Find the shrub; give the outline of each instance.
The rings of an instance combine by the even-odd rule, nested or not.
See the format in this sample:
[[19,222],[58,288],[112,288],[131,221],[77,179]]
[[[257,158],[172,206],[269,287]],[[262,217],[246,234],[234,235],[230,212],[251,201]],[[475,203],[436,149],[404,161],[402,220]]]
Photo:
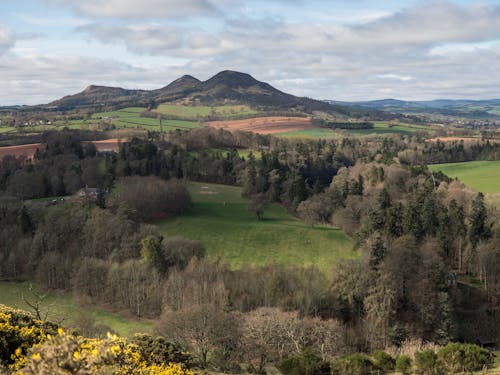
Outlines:
[[280,364],[279,369],[284,375],[330,375],[330,365],[315,354],[312,350],[306,349],[299,354],[294,356],[289,357]]
[[363,375],[375,370],[375,367],[369,357],[363,354],[355,353],[344,356],[332,363],[332,375],[341,375],[345,374],[356,375]]
[[420,374],[430,375],[437,374],[438,372],[437,356],[435,352],[431,350],[422,350],[424,351],[419,351],[415,353],[415,362],[417,373]]
[[400,372],[405,375],[410,373],[411,367],[411,360],[409,356],[407,355],[401,355],[397,357],[396,362],[396,370]]
[[27,313],[23,311],[11,309],[0,304],[0,366],[12,366],[14,362],[22,359],[30,347],[45,340],[48,335],[57,333],[57,325],[41,321],[36,319]]
[[436,353],[441,366],[445,371],[450,373],[478,371],[490,366],[492,364],[493,360],[487,350],[473,344],[450,343]]
[[372,354],[373,361],[376,367],[384,372],[389,372],[394,370],[395,368],[395,359],[389,354],[383,351],[377,351]]

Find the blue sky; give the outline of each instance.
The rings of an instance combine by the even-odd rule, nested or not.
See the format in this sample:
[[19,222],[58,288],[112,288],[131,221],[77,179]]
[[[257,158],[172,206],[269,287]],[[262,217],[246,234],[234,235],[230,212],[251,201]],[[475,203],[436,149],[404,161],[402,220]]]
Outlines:
[[392,98],[419,100],[442,98],[464,98],[479,99],[500,98],[500,1],[456,1],[288,0],[247,1],[239,0],[19,0],[0,2],[0,105],[45,103],[62,96],[80,91],[90,84],[150,89],[161,87],[186,73],[203,80],[224,69],[243,71],[280,89],[294,94],[322,99],[357,100]]

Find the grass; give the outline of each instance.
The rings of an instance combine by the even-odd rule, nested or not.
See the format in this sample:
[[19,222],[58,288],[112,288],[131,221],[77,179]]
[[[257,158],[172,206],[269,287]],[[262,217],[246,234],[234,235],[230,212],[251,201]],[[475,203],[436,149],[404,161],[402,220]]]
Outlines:
[[4,133],[15,132],[17,128],[8,126],[2,126],[4,127],[0,127],[0,133]]
[[430,128],[425,126],[402,123],[395,124],[384,121],[374,122],[374,129],[368,129],[335,130],[317,127],[318,128],[279,133],[275,135],[277,136],[291,138],[306,138],[310,139],[321,138],[340,138],[343,136],[367,136],[391,134],[399,134],[410,135],[419,130],[434,131]]
[[172,104],[161,104],[155,111],[165,115],[188,118],[192,118],[205,117],[210,115],[214,115],[222,118],[226,117],[241,116],[257,114],[258,112],[246,105],[240,105],[208,106],[192,106]]
[[[160,125],[159,120],[155,118],[141,117],[140,114],[146,108],[130,107],[115,111],[96,113],[92,115],[93,122],[99,121],[110,122],[119,128],[142,128],[149,130],[160,131]],[[169,131],[179,129],[189,129],[199,127],[199,122],[182,120],[164,120],[162,122],[162,127],[164,131]],[[75,125],[81,127],[84,125],[80,123],[80,125]]]
[[433,130],[426,126],[416,125],[404,123],[399,123],[395,124],[384,121],[374,122],[374,129],[357,129],[349,130],[348,133],[352,135],[357,135],[361,136],[366,135],[374,135],[395,134],[399,134],[410,135],[414,133],[419,130],[429,131]]
[[[70,293],[56,292],[49,292],[42,303],[41,309],[44,314],[48,311],[47,319],[56,322],[62,322],[63,325],[71,327],[74,323],[73,319],[81,311],[87,312],[94,317],[96,322],[107,326],[120,335],[129,337],[136,333],[150,333],[152,330],[152,324],[144,320],[129,320],[119,314],[109,312],[95,307],[87,306],[80,306],[76,299]],[[30,311],[30,309],[23,299],[23,295],[28,301],[33,301],[32,295],[29,289],[30,283],[28,282],[17,283],[11,282],[0,282],[0,304],[2,304],[23,310]]]
[[262,221],[257,221],[254,215],[247,210],[247,201],[241,197],[241,188],[229,186],[203,183],[191,183],[188,185],[193,201],[193,208],[191,214],[157,223],[162,233],[167,236],[179,235],[186,238],[200,240],[205,244],[209,256],[214,259],[219,257],[228,263],[232,268],[238,268],[244,265],[259,265],[275,263],[306,266],[314,265],[328,274],[332,265],[340,258],[355,258],[358,254],[353,251],[351,239],[338,229],[325,226],[309,227],[299,220],[289,215],[281,206],[274,204],[267,208]]
[[433,171],[440,171],[453,178],[457,178],[470,187],[484,193],[500,193],[500,161],[471,161],[473,162],[450,163],[429,165],[429,168]]
[[310,129],[300,130],[288,132],[278,133],[274,135],[280,137],[293,138],[311,139],[322,138],[340,138],[340,133],[334,131],[329,129],[323,128],[316,128]]

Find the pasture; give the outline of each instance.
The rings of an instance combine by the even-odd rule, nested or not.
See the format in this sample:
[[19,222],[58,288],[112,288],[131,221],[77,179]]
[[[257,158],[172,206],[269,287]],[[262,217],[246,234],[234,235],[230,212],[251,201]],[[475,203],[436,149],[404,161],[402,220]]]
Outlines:
[[433,132],[433,129],[428,126],[417,125],[404,123],[393,123],[385,121],[374,122],[374,129],[330,129],[322,127],[314,127],[309,129],[292,131],[276,134],[281,137],[294,138],[306,138],[310,139],[319,138],[328,139],[335,138],[339,138],[351,136],[379,136],[395,134],[411,135],[417,131],[426,131]]
[[252,115],[257,114],[258,112],[246,105],[235,105],[213,106],[207,106],[199,105],[195,106],[175,104],[160,104],[155,111],[166,116],[174,116],[180,118],[192,119],[195,118],[202,118],[212,116],[222,118],[227,118]]
[[[146,320],[134,320],[128,319],[119,314],[109,312],[94,306],[81,305],[70,293],[56,292],[48,292],[45,298],[41,304],[41,310],[44,316],[47,312],[47,319],[56,322],[62,322],[63,325],[71,327],[74,322],[75,317],[82,311],[92,316],[97,323],[107,326],[119,335],[131,337],[135,333],[148,333],[152,332],[152,323]],[[23,295],[29,301],[35,301],[29,289],[30,283],[26,282],[6,282],[4,281],[0,283],[0,303],[12,307],[32,312],[29,307],[23,299]]]
[[[92,115],[92,121],[94,122],[110,123],[114,125],[118,128],[143,128],[147,130],[160,131],[160,121],[156,118],[143,117],[140,115],[146,108],[133,107],[122,109],[116,111],[96,113]],[[185,130],[193,128],[199,127],[199,123],[195,121],[177,120],[170,120],[162,119],[162,130],[167,132],[172,130],[181,129]]]
[[469,187],[484,193],[500,193],[500,161],[478,161],[455,163],[439,164],[429,165],[429,169],[433,171],[440,171],[453,178],[457,178]]
[[329,275],[333,264],[340,258],[356,258],[357,254],[352,248],[352,241],[341,230],[326,226],[311,227],[291,216],[280,205],[271,204],[265,211],[263,220],[258,221],[252,213],[247,210],[247,200],[241,197],[241,188],[229,186],[203,183],[192,183],[188,185],[193,201],[193,208],[189,214],[157,223],[162,234],[166,236],[178,236],[203,241],[210,259],[220,258],[234,268],[238,268],[244,265],[259,265],[277,263],[289,265],[307,266],[314,265]]

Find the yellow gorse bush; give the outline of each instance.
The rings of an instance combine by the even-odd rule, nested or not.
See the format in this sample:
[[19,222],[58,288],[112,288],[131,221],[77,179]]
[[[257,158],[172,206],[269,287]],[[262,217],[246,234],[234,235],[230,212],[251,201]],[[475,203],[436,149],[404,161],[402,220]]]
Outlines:
[[194,375],[193,371],[185,368],[184,364],[168,363],[160,363],[151,352],[145,352],[136,344],[118,336],[109,334],[103,339],[86,338],[68,333],[53,324],[37,320],[25,312],[11,309],[0,305],[0,374],[4,365],[10,372],[17,375],[48,375],[67,374],[71,373],[83,375],[92,374],[106,374],[127,375],[131,374],[146,375]]
[[20,370],[16,373],[20,375],[39,374],[64,374],[68,373],[89,374],[109,374],[124,375],[128,374],[149,375],[194,375],[193,371],[186,369],[180,364],[157,364],[149,365],[140,353],[137,345],[130,343],[125,339],[110,334],[105,339],[92,339],[71,335],[59,329],[58,335],[52,336],[43,343],[33,346],[30,350],[31,355],[24,358],[20,357],[16,367]]

